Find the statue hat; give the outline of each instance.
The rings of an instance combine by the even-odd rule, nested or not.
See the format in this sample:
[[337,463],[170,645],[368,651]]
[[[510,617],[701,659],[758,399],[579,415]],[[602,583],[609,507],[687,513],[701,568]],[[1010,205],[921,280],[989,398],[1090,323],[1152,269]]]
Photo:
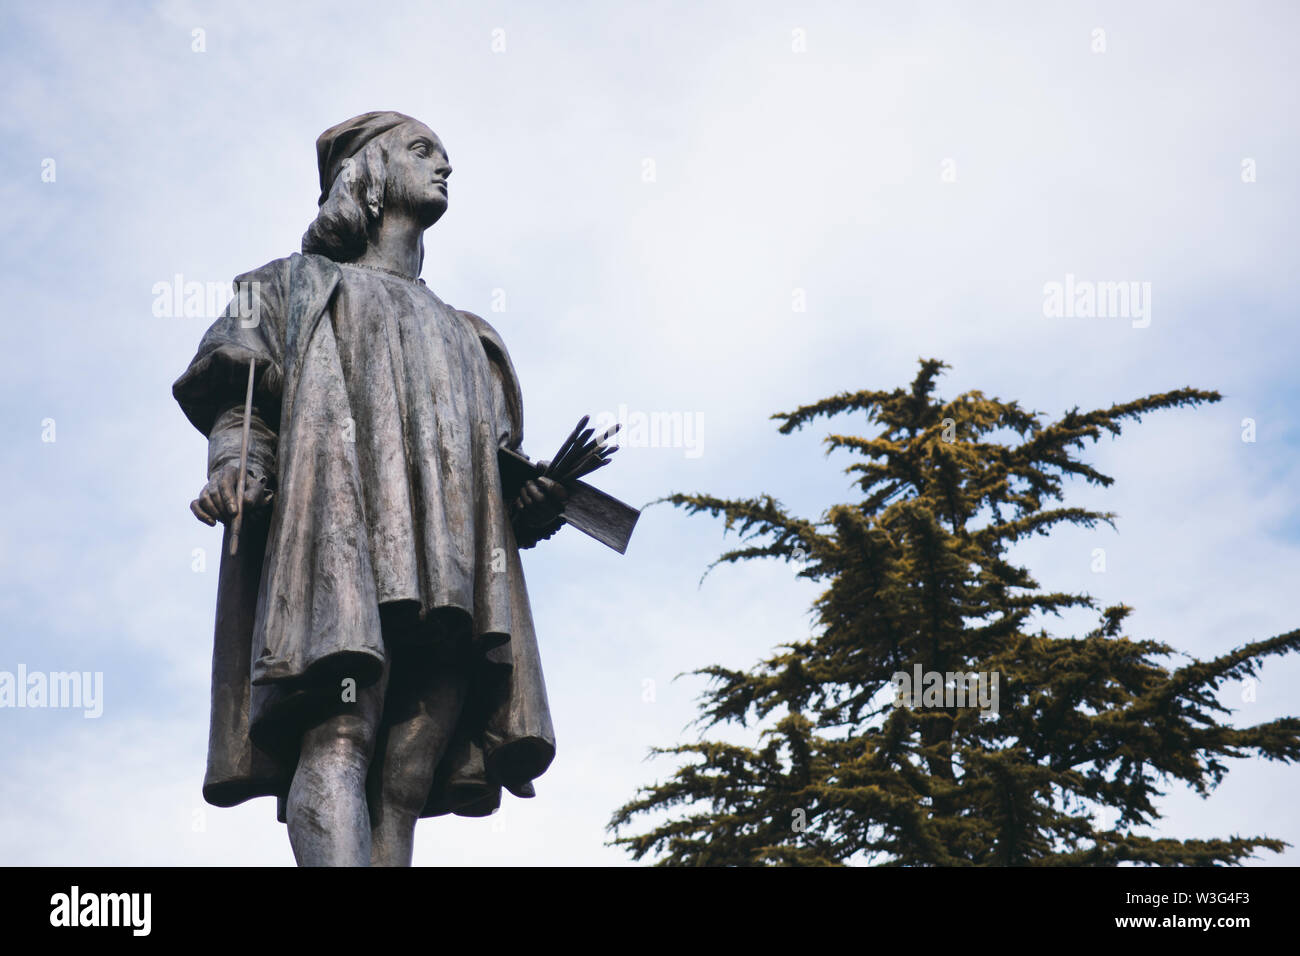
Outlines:
[[416,121],[411,117],[396,111],[374,111],[356,116],[330,128],[319,136],[316,144],[321,191],[318,205],[324,205],[331,188],[345,161],[355,155],[376,137],[402,124]]

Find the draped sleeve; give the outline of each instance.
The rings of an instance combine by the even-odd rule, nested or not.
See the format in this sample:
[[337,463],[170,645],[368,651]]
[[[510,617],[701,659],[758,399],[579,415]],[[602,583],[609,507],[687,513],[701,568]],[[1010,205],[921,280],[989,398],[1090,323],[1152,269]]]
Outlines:
[[190,364],[172,386],[173,395],[190,422],[207,437],[226,410],[243,406],[250,359],[257,361],[253,404],[269,430],[277,431],[284,378],[284,324],[288,259],[280,259],[237,277],[233,283],[235,295],[221,316],[207,329]]
[[[500,426],[498,444],[523,454],[522,390],[515,369],[502,339],[492,326],[474,313],[458,310],[460,315],[476,329],[492,370],[498,422]],[[512,514],[511,519],[518,547],[529,550],[541,541],[551,538],[565,523],[562,515],[542,527],[527,527]]]
[[498,443],[520,452],[523,436],[522,407],[522,392],[515,370],[503,341],[490,324],[472,312],[458,310],[461,317],[468,321],[477,332],[489,360],[494,380],[495,404],[499,426]]
[[255,362],[254,404],[251,418],[248,471],[269,484],[274,484],[276,443],[284,376],[283,294],[288,260],[281,259],[239,276],[233,282],[234,296],[222,314],[205,333],[189,366],[172,387],[173,395],[189,421],[209,439],[208,477],[238,458],[241,445],[243,414],[250,363]]

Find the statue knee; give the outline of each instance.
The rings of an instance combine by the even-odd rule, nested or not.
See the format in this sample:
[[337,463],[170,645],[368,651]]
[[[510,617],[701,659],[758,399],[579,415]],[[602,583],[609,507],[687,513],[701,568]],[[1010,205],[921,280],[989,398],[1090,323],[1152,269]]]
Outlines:
[[305,761],[311,764],[348,764],[364,769],[369,763],[375,747],[376,729],[372,722],[354,714],[343,714],[326,719],[309,730],[304,736],[299,762]]
[[416,814],[424,808],[434,776],[438,754],[435,728],[426,720],[416,720],[390,729],[385,750],[382,777],[382,793],[383,803],[405,813]]
[[405,767],[402,771],[386,776],[383,783],[383,805],[408,816],[418,816],[427,801],[432,780],[432,774],[426,775],[411,767]]

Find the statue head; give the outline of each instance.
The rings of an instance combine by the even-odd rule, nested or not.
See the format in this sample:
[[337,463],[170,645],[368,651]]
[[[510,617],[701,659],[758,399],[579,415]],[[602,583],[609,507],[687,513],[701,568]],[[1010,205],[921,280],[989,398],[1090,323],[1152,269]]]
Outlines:
[[387,212],[411,217],[424,229],[434,224],[447,208],[447,178],[452,172],[442,141],[423,123],[398,112],[382,111],[362,114],[327,130],[316,140],[321,190],[318,215],[303,236],[302,252],[319,253],[337,261],[348,261],[360,255]]

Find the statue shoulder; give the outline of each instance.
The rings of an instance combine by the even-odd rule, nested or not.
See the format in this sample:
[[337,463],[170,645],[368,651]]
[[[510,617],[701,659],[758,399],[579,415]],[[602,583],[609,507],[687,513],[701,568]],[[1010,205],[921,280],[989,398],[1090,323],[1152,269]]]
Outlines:
[[457,313],[472,326],[483,341],[500,352],[507,362],[509,361],[508,352],[502,339],[499,334],[486,320],[474,313],[464,310],[456,309]]
[[296,253],[268,262],[234,278],[234,289],[237,301],[254,304],[258,315],[269,319],[269,325],[276,329],[284,346],[292,349],[297,338],[296,327],[305,323],[309,328],[325,309],[342,276],[339,267],[332,259],[319,255]]
[[305,279],[318,282],[334,280],[341,273],[336,263],[326,257],[315,254],[293,253],[287,256],[275,259],[235,277],[235,284],[256,282],[279,289],[284,289],[295,280]]
[[287,275],[290,256],[276,259],[237,275],[233,280],[237,288],[243,285],[252,283],[271,284],[282,282]]

